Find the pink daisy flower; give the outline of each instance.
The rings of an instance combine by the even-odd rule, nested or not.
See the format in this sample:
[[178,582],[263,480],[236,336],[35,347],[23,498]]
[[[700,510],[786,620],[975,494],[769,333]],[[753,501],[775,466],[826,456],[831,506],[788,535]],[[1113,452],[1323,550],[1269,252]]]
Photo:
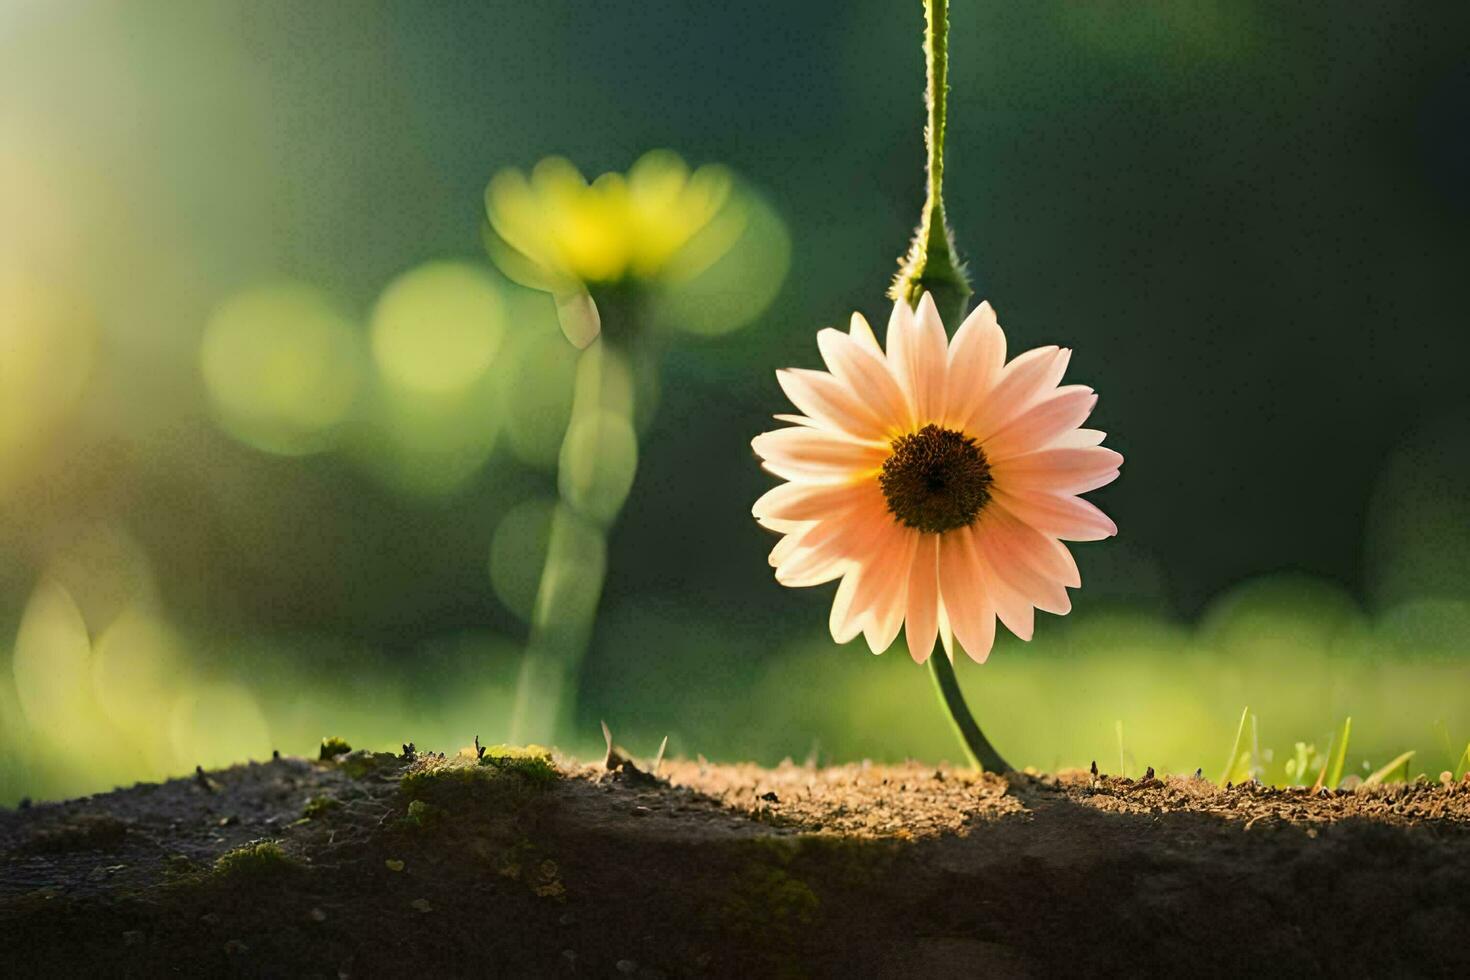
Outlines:
[[842,644],[863,633],[874,654],[887,650],[905,625],[908,648],[917,662],[927,661],[938,637],[951,659],[956,639],[972,659],[983,663],[992,648],[996,618],[1023,641],[1032,638],[1035,608],[1061,615],[1071,609],[1067,589],[1081,586],[1076,564],[1063,542],[1096,540],[1116,534],[1115,523],[1079,495],[1115,480],[1123,457],[1100,445],[1106,434],[1081,427],[1098,400],[1091,387],[1059,384],[1072,351],[1052,346],[1033,349],[1006,362],[1006,339],[988,302],[978,306],[949,341],[937,309],[927,293],[914,311],[899,300],[888,322],[886,354],[863,316],[854,313],[849,333],[823,328],[816,339],[828,370],[779,370],[778,382],[802,414],[775,416],[793,425],[756,436],[752,444],[767,470],[786,480],[756,501],[752,513],[762,525],[783,535],[769,557],[779,583],[804,588],[840,579],[829,618],[832,637]]

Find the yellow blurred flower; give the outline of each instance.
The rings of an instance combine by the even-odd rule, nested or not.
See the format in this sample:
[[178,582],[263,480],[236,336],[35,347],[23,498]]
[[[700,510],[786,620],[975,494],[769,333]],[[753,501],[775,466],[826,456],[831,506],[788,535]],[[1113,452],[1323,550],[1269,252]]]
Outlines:
[[731,206],[734,188],[733,176],[721,166],[706,165],[692,171],[676,153],[657,149],[642,156],[626,174],[605,173],[589,183],[571,163],[560,157],[545,158],[528,175],[512,168],[496,174],[487,188],[488,244],[493,259],[508,276],[523,284],[562,294],[586,285],[604,285],[630,280],[650,281],[694,272],[721,256],[740,234],[744,216]]

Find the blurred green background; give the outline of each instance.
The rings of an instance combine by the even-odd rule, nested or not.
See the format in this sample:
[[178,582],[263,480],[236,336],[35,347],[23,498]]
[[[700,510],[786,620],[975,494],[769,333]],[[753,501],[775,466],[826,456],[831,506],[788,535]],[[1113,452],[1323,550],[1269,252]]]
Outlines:
[[[921,190],[921,4],[835,4],[3,1],[0,25],[0,803],[83,793],[345,737],[356,746],[448,748],[504,738],[545,552],[576,363],[550,296],[511,282],[485,256],[483,191],[494,173],[561,154],[592,178],[661,147],[733,171],[749,215],[742,241],[685,290],[662,289],[646,315],[663,325],[658,383],[641,390],[636,480],[607,542],[607,581],[562,747],[597,754],[603,718],[627,747],[735,760],[957,758],[926,676],[898,646],[882,659],[825,637],[830,588],[785,591],[773,582],[749,505],[768,484],[747,444],[784,405],[773,369],[818,364],[814,333],[858,309],[883,320],[883,292],[918,212]],[[1056,341],[1076,348],[1071,376],[1103,393],[1095,422],[1128,459],[1122,480],[1093,496],[1122,528],[1118,539],[1075,548],[1085,583],[1067,620],[1043,617],[1032,645],[1002,641],[988,664],[958,672],[992,738],[1016,764],[1219,772],[1245,705],[1255,714],[1253,765],[1279,781],[1296,740],[1318,746],[1351,714],[1350,772],[1415,748],[1412,772],[1453,768],[1470,735],[1470,415],[1463,287],[1470,256],[1470,66],[1466,4],[1341,7],[1176,0],[1160,4],[954,3],[948,207],[981,295],[995,302],[1015,350]]]

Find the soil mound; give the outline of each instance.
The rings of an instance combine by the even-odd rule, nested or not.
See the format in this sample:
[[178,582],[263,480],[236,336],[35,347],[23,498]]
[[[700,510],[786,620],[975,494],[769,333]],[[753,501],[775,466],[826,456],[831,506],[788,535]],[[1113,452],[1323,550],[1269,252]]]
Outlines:
[[0,812],[0,931],[15,975],[470,976],[1022,976],[1064,974],[1470,975],[1470,784],[1400,784],[1324,794],[1247,785],[1221,790],[1199,779],[1135,780],[1085,774],[991,776],[919,765],[775,768],[670,762],[657,778],[633,767],[581,766],[533,751],[496,749],[454,757],[351,753],[320,762],[288,757],[62,803]]

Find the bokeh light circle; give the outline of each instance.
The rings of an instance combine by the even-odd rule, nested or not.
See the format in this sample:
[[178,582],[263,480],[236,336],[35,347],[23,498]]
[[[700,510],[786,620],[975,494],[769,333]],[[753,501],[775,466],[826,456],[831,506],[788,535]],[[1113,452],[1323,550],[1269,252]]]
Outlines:
[[486,272],[465,262],[440,261],[424,264],[399,276],[384,290],[374,310],[371,325],[371,351],[379,373],[387,383],[415,392],[442,394],[463,390],[476,382],[491,366],[505,334],[505,311],[499,288]]
[[286,282],[250,288],[228,299],[215,310],[206,327],[199,357],[204,382],[220,424],[240,441],[264,451],[286,455],[304,455],[330,448],[335,428],[347,418],[353,406],[360,379],[360,347],[357,329],[339,310],[328,295],[309,285]]

